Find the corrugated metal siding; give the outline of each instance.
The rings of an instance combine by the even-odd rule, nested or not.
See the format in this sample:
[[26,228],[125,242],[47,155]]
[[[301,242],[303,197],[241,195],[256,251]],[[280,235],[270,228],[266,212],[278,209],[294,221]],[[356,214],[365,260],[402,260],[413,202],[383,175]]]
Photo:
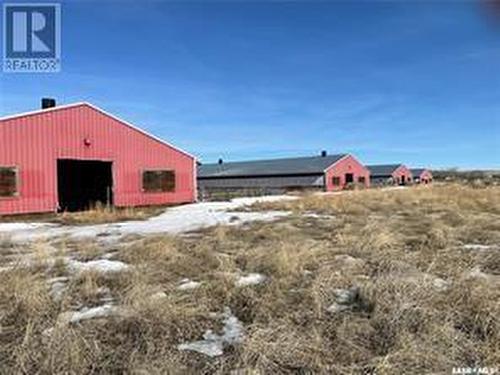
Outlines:
[[395,182],[399,184],[403,175],[405,178],[406,183],[411,182],[412,178],[412,174],[410,170],[404,165],[401,165],[397,170],[396,169],[392,175],[393,176]]
[[414,181],[420,182],[424,182],[428,183],[432,181],[432,173],[428,170],[424,169],[416,171],[412,170],[411,169]]
[[[365,177],[365,187],[370,187],[370,173],[368,169],[355,158],[351,155],[348,156],[339,161],[327,170],[325,174],[326,178],[326,187],[325,187],[327,191],[340,190],[344,189],[346,186],[346,180],[345,175],[348,173],[352,173],[354,178],[354,182],[357,184],[359,180],[359,177]],[[332,180],[334,176],[340,178],[340,185],[334,186]]]
[[377,175],[371,175],[371,182],[373,185],[388,184],[392,183],[395,184],[399,184],[402,176],[406,176],[405,177],[406,182],[411,182],[413,176],[410,170],[404,165],[400,165],[399,167],[394,170],[391,174],[385,175],[381,174]]
[[[195,175],[193,158],[177,150],[147,136],[115,119],[108,116],[86,105],[79,106],[0,121],[0,165],[15,166],[19,167],[20,191],[19,197],[9,198],[0,198],[0,214],[54,211],[58,205],[56,164],[58,158],[113,161],[114,200],[116,206],[129,206],[180,203],[193,201],[195,194]],[[176,191],[172,193],[142,193],[141,172],[145,169],[161,169],[172,169],[176,171]],[[84,146],[85,137],[91,141],[91,147]]]
[[324,185],[324,175],[298,176],[285,176],[263,177],[251,177],[229,178],[211,178],[207,179],[203,178],[198,178],[198,185],[199,189],[208,188],[277,188],[302,187],[320,187]]

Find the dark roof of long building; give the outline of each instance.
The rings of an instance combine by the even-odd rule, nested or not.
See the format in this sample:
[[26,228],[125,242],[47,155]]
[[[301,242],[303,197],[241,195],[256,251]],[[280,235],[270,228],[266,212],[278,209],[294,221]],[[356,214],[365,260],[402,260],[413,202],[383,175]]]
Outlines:
[[418,177],[419,176],[428,169],[422,168],[413,168],[415,169],[410,169],[411,172],[414,177]]
[[388,164],[384,165],[367,165],[366,167],[369,169],[371,177],[382,176],[390,176],[395,170],[399,168],[403,164]]
[[259,176],[286,175],[321,174],[331,166],[347,155],[347,154],[308,157],[303,157],[279,159],[262,160],[235,162],[224,162],[221,164],[203,164],[198,167],[198,177],[203,178],[230,177]]

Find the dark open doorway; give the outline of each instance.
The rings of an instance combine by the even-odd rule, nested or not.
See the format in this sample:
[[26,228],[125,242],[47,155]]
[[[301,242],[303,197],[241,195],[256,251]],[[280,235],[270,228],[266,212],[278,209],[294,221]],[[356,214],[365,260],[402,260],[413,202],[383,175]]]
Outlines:
[[346,173],[345,176],[345,184],[352,184],[354,181],[354,175],[351,173]]
[[400,185],[406,185],[406,176],[404,175],[402,175],[400,179]]
[[99,203],[105,205],[113,205],[113,197],[112,188],[113,184],[112,171],[112,162],[85,160],[59,159],[57,163],[58,190],[59,208],[63,211],[78,211],[90,209]]

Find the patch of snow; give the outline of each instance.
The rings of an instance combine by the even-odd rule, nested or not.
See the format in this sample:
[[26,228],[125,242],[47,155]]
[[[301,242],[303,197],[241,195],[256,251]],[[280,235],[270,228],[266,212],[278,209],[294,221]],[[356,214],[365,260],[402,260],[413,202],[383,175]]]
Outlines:
[[105,304],[105,305],[89,308],[85,307],[77,311],[73,311],[65,312],[60,315],[58,320],[63,323],[77,323],[86,320],[105,317],[115,314],[117,311],[116,307],[110,304]]
[[279,201],[296,200],[298,199],[298,197],[289,195],[271,195],[267,196],[247,197],[234,198],[230,202],[238,206],[245,206],[252,205],[258,203],[271,203]]
[[307,218],[324,219],[332,219],[336,217],[333,215],[324,214],[320,214],[313,212],[307,212],[302,215],[302,216]]
[[46,223],[31,223],[17,222],[13,222],[11,223],[0,223],[0,231],[2,234],[4,233],[8,234],[9,232],[26,231],[49,228],[50,227],[57,226],[56,224]]
[[278,211],[256,212],[239,212],[234,210],[259,202],[272,202],[280,200],[288,200],[297,199],[297,197],[286,196],[269,196],[245,198],[237,198],[227,202],[201,202],[170,208],[160,215],[141,221],[129,221],[117,223],[82,226],[64,226],[55,224],[35,223],[14,223],[0,224],[0,235],[8,232],[13,242],[26,242],[38,240],[48,240],[54,238],[66,236],[72,240],[91,238],[96,238],[107,243],[113,242],[125,236],[134,234],[141,235],[165,233],[176,234],[193,231],[218,225],[238,225],[253,221],[271,221],[289,215],[289,212]]
[[491,249],[493,246],[488,245],[476,244],[465,244],[464,246],[463,244],[463,249],[470,250],[475,250],[482,251]]
[[359,294],[359,287],[352,287],[348,289],[335,289],[334,292],[335,298],[335,302],[328,307],[327,306],[327,311],[333,313],[338,313],[353,309]]
[[50,279],[46,282],[48,283],[50,287],[50,291],[49,293],[53,299],[57,302],[61,300],[64,293],[67,289],[67,284],[69,279],[66,277],[56,277],[51,279]]
[[69,260],[68,265],[69,269],[77,272],[90,271],[94,271],[106,273],[107,272],[118,272],[123,271],[129,268],[130,266],[120,261],[113,261],[105,259],[99,259],[86,262],[82,262],[75,260]]
[[202,284],[199,282],[193,281],[189,279],[184,279],[182,280],[181,280],[177,288],[179,290],[184,290],[182,291],[189,290],[190,290],[198,288]]
[[251,273],[246,276],[242,276],[237,279],[235,284],[239,287],[253,285],[257,285],[262,283],[267,279],[264,275],[256,273]]
[[347,305],[343,305],[336,302],[334,302],[334,303],[329,306],[328,305],[327,311],[331,313],[338,313],[346,311],[351,309],[351,306]]
[[433,286],[439,291],[447,291],[451,286],[451,282],[438,277],[437,277],[433,279]]
[[244,329],[242,324],[237,317],[233,315],[230,309],[226,307],[224,314],[223,313],[224,321],[223,319],[224,326],[221,334],[216,334],[211,330],[207,330],[203,335],[203,340],[185,343],[178,345],[178,350],[183,351],[193,351],[212,357],[221,356],[225,347],[237,344],[242,342],[244,335]]
[[352,287],[348,289],[335,289],[334,293],[336,298],[336,302],[340,304],[349,304],[354,303],[359,293],[359,288],[356,287]]
[[165,292],[161,291],[156,293],[155,293],[150,296],[151,299],[154,300],[159,300],[167,297],[167,294]]

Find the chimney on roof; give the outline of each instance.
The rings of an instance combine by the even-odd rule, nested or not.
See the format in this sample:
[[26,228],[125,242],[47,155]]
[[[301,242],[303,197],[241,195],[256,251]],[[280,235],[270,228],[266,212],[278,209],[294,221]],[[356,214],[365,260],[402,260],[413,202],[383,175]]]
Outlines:
[[327,155],[327,151],[326,150],[322,150],[321,153],[321,157],[326,157]]
[[52,98],[42,98],[41,101],[41,107],[42,109],[46,109],[56,107],[56,100]]
[[223,164],[223,159],[221,158],[219,158],[218,163],[219,165]]

